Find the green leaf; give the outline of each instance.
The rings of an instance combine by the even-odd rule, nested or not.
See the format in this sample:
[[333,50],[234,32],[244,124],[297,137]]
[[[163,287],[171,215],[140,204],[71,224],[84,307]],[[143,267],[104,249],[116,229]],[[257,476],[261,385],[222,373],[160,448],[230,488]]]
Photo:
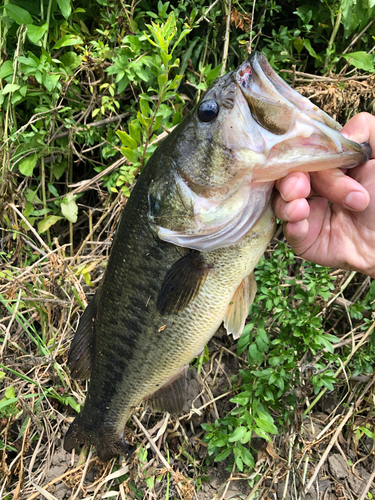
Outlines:
[[131,148],[125,147],[121,147],[121,151],[123,155],[127,158],[130,163],[133,164],[137,162],[138,160],[138,154],[135,153]]
[[19,162],[19,170],[21,174],[27,176],[31,176],[33,175],[33,171],[37,162],[38,157],[37,153],[28,156]]
[[135,120],[129,124],[129,133],[132,138],[138,143],[142,142],[141,141],[141,131],[138,122]]
[[360,430],[370,438],[373,439],[375,439],[375,434],[368,429],[364,427],[360,427]]
[[7,11],[9,17],[10,17],[19,25],[26,24],[32,24],[33,21],[31,16],[28,11],[16,5],[10,4],[3,5]]
[[228,449],[223,450],[220,454],[216,456],[214,460],[215,462],[220,461],[225,459],[229,456],[232,451],[232,449],[230,448],[226,448]]
[[127,146],[128,146],[132,149],[136,149],[137,147],[137,142],[128,134],[124,131],[117,130],[119,131],[116,132],[119,137],[124,145]]
[[17,91],[21,86],[17,84],[12,84],[8,83],[4,88],[2,91],[2,95],[5,95],[9,93]]
[[43,84],[49,92],[53,91],[55,88],[59,80],[60,76],[61,75],[52,74],[44,72],[43,74],[42,81]]
[[241,457],[243,461],[246,465],[250,467],[254,467],[255,463],[254,458],[249,450],[243,446],[242,445],[240,449],[241,451]]
[[15,391],[14,386],[11,386],[6,389],[4,394],[6,399],[10,399],[15,398]]
[[59,196],[57,189],[53,186],[53,184],[48,183],[48,189],[52,195],[58,198]]
[[239,456],[235,456],[235,461],[237,466],[241,473],[243,470],[243,463],[242,459]]
[[218,66],[209,71],[209,72],[206,77],[206,81],[207,85],[211,85],[215,79],[219,77],[221,72],[222,66],[222,64],[219,64]]
[[78,55],[74,52],[73,51],[69,51],[64,54],[60,57],[60,61],[64,64],[64,66],[69,68],[73,70],[79,66],[81,66],[80,65],[82,61],[82,56]]
[[241,393],[234,397],[230,399],[230,402],[244,406],[248,404],[250,397],[249,399],[249,395],[250,395],[248,391]]
[[242,426],[238,427],[237,427],[228,440],[230,442],[235,442],[240,440],[243,438],[247,431],[247,428]]
[[263,430],[265,432],[274,434],[278,434],[278,430],[276,426],[271,422],[269,420],[262,417],[258,418],[255,418],[255,421],[259,428]]
[[212,425],[211,425],[207,423],[202,423],[201,426],[205,431],[212,431],[213,429]]
[[3,79],[12,74],[13,74],[13,64],[11,60],[8,60],[4,62],[0,68],[0,79]]
[[77,221],[78,215],[78,207],[75,201],[74,202],[74,197],[73,193],[68,193],[68,194],[63,200],[61,204],[61,211],[64,217],[71,222],[74,223]]
[[72,35],[66,35],[57,41],[53,48],[54,49],[58,49],[62,47],[70,46],[75,45],[79,45],[83,44],[83,40],[78,36]]
[[303,39],[304,46],[305,46],[308,51],[310,55],[316,59],[320,60],[320,58],[313,48],[312,49],[311,43],[309,39]]
[[38,223],[38,230],[39,234],[41,234],[48,230],[49,228],[57,222],[63,218],[61,217],[53,215],[46,217],[46,218]]
[[71,9],[70,0],[57,0],[60,10],[65,19],[68,19],[71,13]]
[[67,166],[67,160],[63,161],[59,164],[55,164],[53,170],[54,177],[58,180],[61,178],[65,171]]
[[140,109],[143,116],[147,118],[149,116],[150,112],[150,107],[148,101],[145,99],[140,99]]
[[348,61],[348,63],[360,69],[371,72],[374,71],[374,58],[372,54],[368,54],[364,51],[354,52],[349,54],[345,54],[341,55]]
[[37,190],[33,191],[32,189],[28,188],[25,195],[28,202],[33,203],[42,203],[42,202],[38,196],[37,194]]
[[27,24],[27,35],[31,42],[37,45],[41,45],[38,43],[48,29],[48,23],[46,23],[41,26],[36,26],[32,24]]

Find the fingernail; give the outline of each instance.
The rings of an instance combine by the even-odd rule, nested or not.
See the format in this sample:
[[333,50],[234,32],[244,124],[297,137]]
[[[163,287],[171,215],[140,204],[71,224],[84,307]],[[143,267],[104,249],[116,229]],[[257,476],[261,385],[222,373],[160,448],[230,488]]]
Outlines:
[[360,211],[365,209],[366,205],[366,199],[363,193],[361,192],[351,192],[347,197],[345,201],[345,205],[350,209]]
[[340,134],[344,137],[348,139],[349,139],[350,136],[349,135],[346,131],[340,131]]

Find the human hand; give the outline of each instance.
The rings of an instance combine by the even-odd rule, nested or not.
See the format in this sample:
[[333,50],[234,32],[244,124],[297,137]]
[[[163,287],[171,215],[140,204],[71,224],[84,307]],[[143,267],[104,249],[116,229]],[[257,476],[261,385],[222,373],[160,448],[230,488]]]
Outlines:
[[[372,159],[364,164],[346,171],[335,169],[307,174],[309,173],[294,172],[276,182],[277,195],[274,201],[275,215],[284,222],[283,229],[286,238],[297,254],[306,259],[321,265],[356,270],[375,277],[375,159]],[[369,142],[373,152],[372,158],[375,157],[375,117],[367,113],[360,113],[352,118],[343,128],[341,132],[348,138],[359,143]]]

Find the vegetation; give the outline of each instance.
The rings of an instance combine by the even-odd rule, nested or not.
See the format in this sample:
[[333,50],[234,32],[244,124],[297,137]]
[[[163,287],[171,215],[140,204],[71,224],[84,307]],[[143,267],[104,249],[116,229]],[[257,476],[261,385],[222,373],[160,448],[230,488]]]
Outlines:
[[[79,316],[101,278],[118,217],[138,175],[161,140],[185,116],[216,77],[237,67],[251,50],[261,50],[280,74],[342,122],[358,111],[374,112],[375,92],[374,68],[375,6],[373,0],[302,2],[217,0],[212,2],[183,0],[170,2],[107,0],[5,0],[0,9],[0,78],[1,184],[0,188],[1,242],[0,296],[2,315],[0,338],[1,343],[0,448],[3,452],[0,476],[0,498],[22,497],[22,488],[31,495],[34,483],[46,484],[44,467],[53,456],[66,427],[65,417],[81,410],[86,386],[71,380],[65,365],[70,340]],[[373,374],[375,286],[367,278],[341,271],[333,271],[301,261],[279,238],[257,268],[258,293],[236,351],[239,371],[231,375],[221,393],[229,392],[225,413],[214,419],[207,413],[201,427],[206,431],[197,454],[186,438],[164,453],[168,464],[148,474],[151,452],[142,446],[135,458],[139,480],[134,480],[126,465],[102,470],[101,491],[131,491],[134,498],[142,498],[144,488],[166,498],[201,488],[209,465],[223,460],[230,471],[245,474],[251,487],[260,479],[262,472],[253,443],[254,434],[275,444],[282,429],[287,429],[302,457],[308,456],[300,437],[302,417],[319,407],[324,392],[334,391],[342,405],[357,401],[345,433],[361,454],[369,454],[374,444],[374,418],[371,386],[363,392]],[[199,371],[207,360],[208,349],[197,362]],[[230,348],[230,340],[224,339],[222,349]],[[167,465],[179,457],[178,466]],[[38,455],[43,448],[47,459]]]

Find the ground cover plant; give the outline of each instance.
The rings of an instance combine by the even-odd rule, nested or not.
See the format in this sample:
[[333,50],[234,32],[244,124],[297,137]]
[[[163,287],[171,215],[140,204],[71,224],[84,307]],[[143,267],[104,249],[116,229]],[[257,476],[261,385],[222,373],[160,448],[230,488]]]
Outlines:
[[[96,459],[95,450],[83,448],[79,457],[61,452],[63,434],[85,400],[86,384],[72,380],[65,365],[69,345],[81,313],[95,291],[103,274],[119,216],[139,173],[163,137],[180,122],[215,78],[239,65],[251,50],[262,50],[281,76],[342,123],[359,110],[374,113],[375,93],[374,61],[375,7],[371,0],[306,3],[211,1],[148,2],[44,0],[5,1],[0,10],[0,68],[1,184],[0,189],[1,239],[0,299],[1,303],[0,346],[0,498],[99,498],[223,498],[231,492],[246,498],[299,496],[304,489],[313,492],[318,473],[330,473],[332,493],[342,499],[340,484],[355,497],[371,495],[374,442],[374,313],[375,287],[369,278],[345,271],[322,268],[296,258],[278,231],[257,271],[258,293],[238,345],[219,332],[191,370],[191,408],[181,418],[153,415],[141,404],[129,424],[128,440],[139,447],[130,462],[102,464]],[[344,468],[331,465],[342,459]],[[332,450],[328,463],[324,450]]]

